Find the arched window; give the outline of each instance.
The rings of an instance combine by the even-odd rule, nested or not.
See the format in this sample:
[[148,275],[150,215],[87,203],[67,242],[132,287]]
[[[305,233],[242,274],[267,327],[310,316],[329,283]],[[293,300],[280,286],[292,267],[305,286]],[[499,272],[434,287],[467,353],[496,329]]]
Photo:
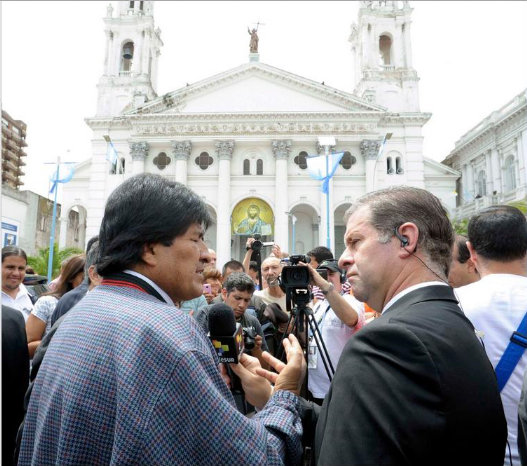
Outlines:
[[403,174],[404,172],[404,168],[403,170],[402,164],[401,157],[396,157],[396,174]]
[[262,159],[258,159],[257,162],[256,174],[259,175],[263,175],[263,161]]
[[393,158],[390,156],[388,156],[386,160],[387,164],[387,174],[394,174],[395,172],[393,165]]
[[516,189],[516,174],[514,157],[511,155],[505,160],[504,167],[504,185],[505,193]]
[[244,159],[243,164],[243,175],[250,175],[250,160],[248,159]]
[[208,153],[209,152],[203,152],[195,159],[195,163],[203,170],[205,170],[212,164],[214,160],[213,159]]
[[124,174],[125,172],[125,159],[124,157],[120,157],[118,162],[117,171],[118,174]]
[[356,159],[354,156],[353,157],[349,151],[345,151],[340,161],[340,165],[345,169],[348,170],[356,163]]
[[301,151],[294,159],[294,163],[298,165],[302,170],[306,169],[307,167],[306,157],[308,156],[307,152],[303,151]]
[[392,40],[389,36],[385,35],[381,35],[379,38],[379,51],[382,65],[391,65],[391,52]]
[[485,170],[480,170],[478,174],[477,183],[477,190],[476,195],[480,197],[486,196],[487,192],[486,191],[486,174]]
[[134,43],[131,41],[129,41],[124,44],[122,48],[122,52],[121,71],[131,71],[132,66],[132,62],[134,51]]

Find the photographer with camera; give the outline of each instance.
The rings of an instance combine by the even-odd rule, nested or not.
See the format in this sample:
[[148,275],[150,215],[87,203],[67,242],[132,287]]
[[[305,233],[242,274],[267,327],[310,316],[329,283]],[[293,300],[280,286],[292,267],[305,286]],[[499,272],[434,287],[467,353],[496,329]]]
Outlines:
[[[221,292],[224,303],[233,309],[236,322],[239,322],[243,328],[245,352],[255,357],[259,360],[262,367],[266,368],[267,364],[262,357],[262,351],[269,351],[263,335],[263,333],[261,325],[257,318],[245,312],[248,307],[255,288],[253,281],[246,273],[240,272],[232,272],[223,283],[223,287]],[[206,306],[193,315],[207,334],[209,331],[209,326],[208,319],[211,306]]]
[[[351,295],[342,291],[342,286],[346,281],[345,272],[338,267],[338,260],[330,259],[322,262],[317,269],[307,264],[310,274],[311,284],[318,286],[324,296],[324,300],[318,300],[313,309],[314,318],[327,349],[328,355],[334,368],[336,368],[343,349],[350,337],[364,325],[364,305]],[[321,360],[320,351],[311,331],[308,338],[308,389],[312,400],[321,406],[330,386],[330,380]],[[327,279],[322,278],[322,273],[326,271]]]

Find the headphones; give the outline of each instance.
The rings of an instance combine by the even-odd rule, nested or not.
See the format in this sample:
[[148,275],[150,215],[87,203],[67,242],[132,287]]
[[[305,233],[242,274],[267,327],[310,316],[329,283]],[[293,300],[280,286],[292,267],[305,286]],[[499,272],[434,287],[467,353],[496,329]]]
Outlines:
[[347,281],[346,272],[345,270],[340,269],[340,267],[338,267],[338,260],[336,259],[326,259],[328,260],[324,260],[319,266],[323,264],[322,263],[330,262],[335,263],[336,266],[339,271],[339,275],[340,283],[343,284]]
[[408,246],[409,242],[409,239],[405,236],[400,234],[397,228],[394,228],[394,234],[401,242],[401,247],[405,247]]

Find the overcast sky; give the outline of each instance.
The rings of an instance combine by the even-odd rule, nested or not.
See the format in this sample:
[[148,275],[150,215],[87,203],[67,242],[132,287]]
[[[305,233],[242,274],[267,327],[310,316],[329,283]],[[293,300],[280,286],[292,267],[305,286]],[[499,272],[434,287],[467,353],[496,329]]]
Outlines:
[[[91,1],[39,2],[3,1],[2,7],[2,106],[13,118],[23,120],[27,125],[27,162],[24,188],[47,196],[48,175],[57,156],[72,161],[83,161],[91,156],[91,132],[83,120],[96,114],[96,85],[103,71],[105,40],[103,22],[108,2]],[[348,92],[353,92],[353,62],[348,39],[352,22],[356,22],[359,2],[347,1],[284,1],[262,2],[251,1],[177,2],[155,2],[154,15],[164,43],[160,57],[158,95],[166,93],[247,62],[249,38],[247,27],[260,20],[259,41],[260,61]],[[424,155],[438,161],[443,160],[454,147],[455,142],[482,119],[505,104],[527,87],[527,58],[524,33],[527,14],[527,2],[513,1],[414,1],[412,32],[413,63],[419,77],[421,111],[432,113],[432,118],[424,127]]]

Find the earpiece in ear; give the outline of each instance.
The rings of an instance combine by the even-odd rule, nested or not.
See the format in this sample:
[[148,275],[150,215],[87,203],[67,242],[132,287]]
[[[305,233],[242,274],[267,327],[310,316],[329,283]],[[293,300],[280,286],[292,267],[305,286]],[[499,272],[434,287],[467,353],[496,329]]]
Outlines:
[[400,234],[398,230],[396,229],[394,229],[394,234],[401,242],[401,247],[405,247],[408,246],[409,242],[409,239],[405,236]]

